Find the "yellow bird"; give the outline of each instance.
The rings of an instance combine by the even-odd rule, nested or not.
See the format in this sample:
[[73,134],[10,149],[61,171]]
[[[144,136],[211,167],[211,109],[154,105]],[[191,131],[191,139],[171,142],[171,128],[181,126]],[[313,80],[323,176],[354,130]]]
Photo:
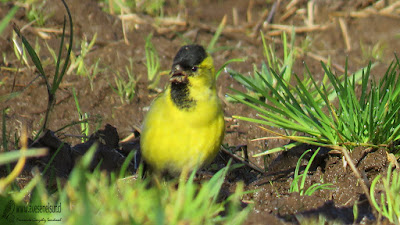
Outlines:
[[173,175],[178,175],[184,169],[192,170],[208,164],[214,159],[218,152],[224,136],[224,119],[220,101],[217,95],[215,71],[212,57],[208,55],[202,46],[198,45],[187,45],[180,48],[173,61],[169,82],[166,88],[153,102],[143,122],[140,145],[143,158],[147,164],[154,171],[159,173],[166,172]]

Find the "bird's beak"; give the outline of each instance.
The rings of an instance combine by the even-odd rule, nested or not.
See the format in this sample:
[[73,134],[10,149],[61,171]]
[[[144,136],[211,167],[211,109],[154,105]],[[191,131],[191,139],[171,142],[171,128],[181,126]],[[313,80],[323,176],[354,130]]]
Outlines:
[[183,69],[180,65],[175,65],[171,71],[172,76],[171,74],[170,81],[172,83],[186,83],[188,82],[187,75]]

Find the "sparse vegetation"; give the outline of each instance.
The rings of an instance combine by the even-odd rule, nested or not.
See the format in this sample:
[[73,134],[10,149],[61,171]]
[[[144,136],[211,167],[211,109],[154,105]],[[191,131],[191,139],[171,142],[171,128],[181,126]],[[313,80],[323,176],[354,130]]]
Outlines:
[[163,16],[164,12],[163,9],[164,3],[165,5],[165,0],[159,0],[151,1],[147,0],[139,1],[134,1],[114,0],[102,0],[101,3],[102,1],[103,10],[113,15],[118,15],[124,13],[146,13],[153,16]]
[[385,43],[384,41],[380,41],[376,43],[373,47],[369,46],[367,46],[361,41],[360,40],[360,45],[362,53],[362,56],[363,60],[368,61],[372,60],[377,61],[381,61],[383,56],[384,50],[387,48]]
[[69,45],[66,56],[64,60],[64,63],[60,71],[60,67],[62,58],[62,50],[64,47],[64,43],[66,23],[66,18],[64,21],[63,28],[63,32],[61,38],[58,56],[57,58],[55,70],[52,83],[50,83],[48,78],[43,68],[43,65],[35,50],[32,47],[28,41],[21,33],[19,29],[14,25],[14,30],[21,39],[24,46],[39,73],[39,76],[45,81],[48,94],[48,101],[46,113],[42,126],[38,133],[38,135],[45,129],[47,128],[48,123],[49,115],[52,110],[55,103],[55,95],[60,85],[63,78],[66,73],[67,66],[68,66],[71,53],[72,49],[73,37],[73,24],[71,15],[69,9],[64,1],[63,2],[65,6],[68,16],[70,28],[69,33],[70,31]]
[[[295,49],[288,46],[294,46],[295,36],[293,31],[290,44],[288,42],[286,33],[282,33],[282,38],[284,53],[283,59],[280,59],[276,54],[275,44],[268,45],[262,33],[261,34],[263,45],[264,55],[268,63],[263,62],[260,69],[255,65],[253,65],[253,76],[246,76],[245,78],[248,82],[242,78],[241,74],[235,71],[231,70],[228,71],[233,78],[240,83],[245,86],[248,91],[247,95],[257,98],[261,100],[265,99],[259,91],[260,89],[265,90],[272,88],[278,92],[282,92],[284,88],[280,85],[286,85],[286,83],[290,82],[292,75],[292,68],[295,60],[296,54]],[[235,94],[234,96],[228,95],[227,100],[235,102],[239,98],[244,100],[243,96],[239,94]],[[284,83],[278,82],[278,80],[273,76],[272,71],[279,71],[283,73],[281,78]],[[266,83],[267,82],[272,85],[269,87]],[[255,84],[255,87],[251,86]]]
[[94,71],[98,72],[98,66],[100,59],[96,59],[98,60],[93,64],[91,66],[87,66],[84,61],[87,55],[92,49],[96,41],[97,37],[97,32],[93,37],[91,41],[88,43],[86,39],[86,36],[81,42],[79,55],[78,53],[76,57],[73,53],[71,56],[71,63],[67,71],[67,74],[71,74],[73,70],[77,75],[85,76],[88,76],[92,80],[96,74],[93,74]]
[[116,87],[114,88],[110,83],[110,86],[115,93],[117,93],[120,98],[122,104],[127,103],[129,103],[135,96],[136,91],[136,87],[139,77],[136,77],[133,73],[133,62],[130,58],[129,62],[129,66],[126,66],[125,69],[126,75],[128,76],[127,80],[123,78],[121,74],[117,70],[114,74],[114,79]]
[[[393,170],[392,164],[390,164],[388,170],[386,177],[382,177],[382,175],[376,176],[371,185],[370,192],[373,201],[373,205],[379,214],[387,218],[391,223],[396,224],[400,224],[400,172],[397,170]],[[380,192],[380,199],[378,196],[378,202],[375,196],[375,192]],[[378,189],[376,184],[381,181],[382,188]]]
[[149,34],[146,39],[145,49],[146,55],[146,59],[147,77],[150,84],[148,85],[149,89],[155,89],[157,86],[160,80],[160,60],[157,51],[151,41],[152,37],[152,34]]
[[[388,164],[398,163],[400,155],[400,99],[400,61],[396,55],[390,65],[391,55],[385,54],[397,48],[395,24],[400,7],[397,1],[339,1],[340,9],[313,1],[267,1],[262,4],[257,1],[229,1],[232,7],[226,8],[226,1],[184,1],[180,0],[140,1],[112,0],[67,2],[78,12],[84,5],[85,13],[71,12],[77,26],[72,29],[72,19],[69,13],[63,23],[61,8],[52,1],[23,0],[1,1],[0,46],[2,53],[0,64],[1,149],[0,156],[0,224],[10,224],[18,215],[20,219],[62,218],[62,224],[241,224],[246,222],[275,224],[273,220],[303,224],[322,224],[399,223],[399,172]],[[142,170],[131,176],[131,164],[139,165],[135,154],[141,122],[148,105],[165,84],[164,68],[181,44],[201,43],[213,57],[216,69],[218,95],[223,101],[226,125],[225,148],[208,170],[159,183],[150,177],[141,178]],[[65,174],[57,175],[54,163],[67,145],[76,153],[76,147],[89,143],[88,138],[101,134],[97,144],[107,143],[108,133],[92,133],[109,123],[119,131],[111,149],[121,158],[105,157],[93,147],[72,164]],[[7,213],[6,208],[51,204],[63,206],[62,213]],[[44,149],[30,147],[43,139],[44,131],[62,144]],[[308,148],[297,149],[305,143],[321,147],[324,151],[314,152],[307,165],[301,166]],[[104,170],[106,158],[123,167],[114,171]],[[226,87],[235,87],[225,99]],[[231,158],[235,159],[230,167],[223,167]],[[134,135],[119,142],[123,137],[132,133],[134,127]],[[349,194],[350,200],[342,198],[341,193]],[[312,172],[311,166],[317,167],[317,173]],[[332,214],[341,215],[333,221]],[[100,156],[99,164],[92,163]],[[106,20],[92,20],[100,16]],[[71,38],[80,40],[74,44]],[[329,12],[329,16],[320,13]]]
[[43,13],[43,8],[47,1],[46,0],[42,1],[32,0],[27,0],[26,2],[28,7],[27,12],[27,17],[30,21],[34,22],[37,26],[43,26],[47,20],[53,16],[52,14],[47,14]]
[[9,24],[12,18],[13,18],[17,11],[19,7],[17,6],[13,6],[13,7],[7,14],[2,20],[1,18],[0,25],[0,36],[4,30]]
[[89,134],[90,136],[89,129],[89,121],[88,123],[89,116],[87,112],[83,113],[80,107],[78,98],[76,94],[76,90],[74,88],[73,90],[73,95],[77,110],[79,118],[80,125],[81,127],[81,134],[84,136],[80,139],[82,139],[82,143],[83,143],[88,140]]
[[310,196],[315,192],[319,190],[330,189],[334,189],[332,184],[327,184],[315,183],[306,189],[305,188],[305,182],[310,168],[316,155],[317,155],[320,149],[319,147],[313,154],[309,160],[306,167],[301,175],[300,173],[299,175],[300,164],[301,166],[301,161],[305,155],[311,151],[312,150],[308,150],[303,153],[300,157],[298,161],[296,166],[292,183],[290,187],[290,192],[297,192],[301,195],[306,195]]

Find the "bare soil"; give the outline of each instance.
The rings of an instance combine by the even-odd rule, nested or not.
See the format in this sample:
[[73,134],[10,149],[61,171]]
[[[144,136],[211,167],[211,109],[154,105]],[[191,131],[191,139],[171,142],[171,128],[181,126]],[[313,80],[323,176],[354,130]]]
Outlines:
[[[266,36],[268,43],[275,43],[279,57],[284,55],[279,34],[283,29],[264,24],[275,1],[256,0],[244,1],[234,0],[186,2],[184,9],[172,1],[165,4],[163,20],[141,13],[136,14],[136,19],[126,19],[104,12],[97,1],[68,0],[74,23],[74,54],[79,55],[82,40],[90,40],[97,34],[96,43],[85,59],[86,65],[93,65],[99,58],[101,70],[91,82],[88,78],[71,73],[66,75],[57,94],[57,100],[49,122],[49,130],[55,131],[79,119],[72,93],[75,88],[82,111],[91,115],[91,132],[99,128],[104,130],[92,136],[92,140],[102,140],[105,148],[96,155],[101,158],[112,158],[108,170],[116,169],[126,153],[118,147],[118,140],[128,136],[139,127],[149,105],[158,92],[148,90],[145,50],[145,37],[153,32],[153,42],[160,57],[162,70],[168,71],[175,53],[186,40],[207,46],[223,17],[227,16],[226,27],[216,45],[216,51],[212,53],[217,69],[230,58],[248,57],[246,62],[232,64],[228,66],[244,74],[252,73],[253,65],[260,66],[265,59],[258,30],[262,30]],[[322,216],[331,222],[342,224],[374,224],[378,222],[356,178],[349,167],[344,167],[341,155],[330,154],[328,149],[323,149],[318,155],[308,175],[306,187],[316,182],[332,183],[336,189],[317,191],[313,196],[301,196],[297,193],[288,193],[297,161],[303,151],[314,147],[310,146],[301,146],[296,149],[266,158],[249,158],[254,163],[268,172],[260,173],[247,167],[233,171],[227,179],[227,190],[233,190],[237,181],[245,180],[247,190],[254,190],[242,201],[254,203],[254,209],[245,224],[289,224],[322,220]],[[400,48],[399,7],[384,14],[381,10],[387,5],[374,5],[375,1],[367,0],[347,1],[337,0],[315,1],[312,25],[305,23],[310,20],[307,8],[307,1],[301,0],[292,8],[288,7],[294,1],[282,0],[277,8],[271,24],[293,25],[307,30],[296,30],[296,47],[309,43],[297,57],[293,72],[301,75],[305,71],[303,61],[319,80],[324,74],[319,62],[330,59],[336,72],[341,75],[347,59],[348,69],[352,73],[367,65],[371,58],[368,53],[378,42],[383,46],[382,55],[372,73],[375,79],[383,76],[394,56],[393,52]],[[19,136],[23,126],[28,128],[29,135],[40,128],[47,106],[47,93],[45,84],[33,68],[33,63],[28,67],[20,62],[14,54],[12,39],[12,26],[9,26],[0,37],[0,49],[3,55],[1,59],[0,96],[19,91],[20,95],[10,100],[0,102],[0,108],[5,111],[7,133],[10,137]],[[22,6],[12,21],[20,28],[24,27],[23,33],[31,43],[38,43],[41,50],[39,56],[48,65],[44,68],[49,75],[54,72],[53,59],[45,44],[57,50],[61,33],[39,30],[44,27],[61,31],[66,10],[59,1],[47,1],[43,9],[44,15],[51,15],[42,27],[34,24],[26,26],[29,22],[25,10]],[[243,105],[224,101],[224,110],[227,121],[226,133],[224,142],[231,146],[245,146],[250,156],[261,151],[286,144],[285,140],[271,140],[267,143],[251,140],[258,137],[271,136],[253,124],[233,119],[232,115],[256,117],[256,112]],[[73,165],[75,154],[82,155],[86,148],[80,144],[80,125],[75,125],[56,133],[49,132],[36,144],[56,148],[61,141],[67,143],[67,156],[60,156],[60,160],[69,158],[57,171],[58,176],[66,177]],[[371,152],[362,148],[357,148],[350,155],[368,183],[378,174],[385,173],[388,164],[385,150],[379,149]],[[136,95],[130,103],[121,102],[119,97],[112,89],[115,74],[118,70],[123,77],[127,77],[125,69],[133,59],[133,72],[139,79],[136,89]],[[223,72],[218,81],[219,95],[223,100],[231,87],[244,90],[232,77]],[[0,18],[4,17],[12,7],[14,3],[0,3]],[[162,76],[159,87],[164,87],[168,76]],[[358,207],[358,217],[354,219],[353,210],[355,203]],[[223,162],[228,156],[222,154],[216,161]],[[303,170],[312,153],[302,161]],[[14,138],[9,139],[9,147],[14,149]],[[180,18],[166,24],[167,17],[176,18]],[[45,39],[40,32],[48,34]],[[122,152],[112,152],[119,148]]]

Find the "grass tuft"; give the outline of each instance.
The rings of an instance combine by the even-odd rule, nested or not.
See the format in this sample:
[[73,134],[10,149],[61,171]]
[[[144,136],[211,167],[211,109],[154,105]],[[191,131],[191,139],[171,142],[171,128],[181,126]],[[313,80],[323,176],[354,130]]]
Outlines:
[[109,82],[109,84],[112,89],[120,98],[120,100],[122,104],[131,102],[135,96],[136,92],[136,86],[139,79],[139,77],[136,77],[133,73],[133,60],[129,58],[129,66],[125,66],[125,70],[128,77],[127,79],[124,79],[120,73],[118,71],[113,74],[115,75],[114,79],[116,87],[113,87]]
[[149,34],[146,39],[145,46],[146,63],[147,71],[147,76],[150,83],[148,88],[151,89],[155,89],[157,86],[160,80],[160,62],[159,57],[157,51],[151,41],[152,37],[152,34]]
[[301,163],[302,158],[309,152],[312,150],[308,150],[303,153],[298,160],[296,166],[293,180],[290,186],[290,191],[288,192],[298,192],[301,196],[306,195],[310,196],[314,193],[319,190],[334,189],[332,184],[328,183],[328,184],[315,183],[310,186],[309,188],[305,189],[305,181],[309,170],[315,157],[318,153],[320,149],[319,147],[313,154],[308,162],[308,163],[303,173],[304,174],[299,174],[299,171]]
[[[391,223],[396,224],[400,224],[400,173],[397,169],[392,172],[392,164],[390,164],[388,170],[386,178],[385,178],[380,175],[376,176],[372,183],[371,182],[370,195],[371,195],[374,208],[378,211],[380,215],[382,215],[388,219]],[[381,181],[383,185],[383,190],[381,194],[380,192],[380,197],[377,203],[375,196],[376,188],[376,184]]]
[[79,117],[80,127],[81,125],[81,129],[80,131],[83,136],[82,135],[81,142],[83,143],[86,141],[88,141],[90,132],[88,119],[89,119],[89,114],[85,112],[86,113],[82,113],[82,111],[80,107],[78,97],[77,97],[75,88],[73,88],[72,92]]
[[[400,139],[400,116],[398,112],[400,108],[400,89],[399,76],[400,64],[397,55],[395,59],[390,65],[382,79],[377,82],[371,81],[370,75],[371,63],[361,74],[360,82],[357,83],[356,74],[349,76],[346,69],[344,76],[337,76],[323,63],[321,63],[328,80],[320,82],[315,81],[313,76],[306,66],[306,77],[302,80],[294,73],[294,81],[284,79],[285,69],[281,72],[270,70],[280,88],[278,89],[274,86],[274,82],[265,78],[262,72],[256,72],[255,74],[260,82],[256,83],[254,80],[240,74],[234,74],[257,93],[257,97],[236,90],[230,96],[240,102],[258,111],[258,118],[252,118],[237,116],[235,118],[268,126],[286,129],[286,135],[279,134],[268,129],[264,129],[282,138],[290,139],[297,142],[334,148],[344,147],[350,150],[357,146],[384,147],[389,151],[399,156],[400,152],[396,141]],[[276,150],[268,150],[257,156],[271,153]],[[360,95],[356,94],[358,88],[361,88]],[[306,134],[300,136],[296,134]],[[296,85],[292,85],[295,81]]]
[[80,48],[80,52],[77,56],[71,55],[71,63],[68,69],[67,74],[71,74],[74,70],[77,75],[86,76],[90,77],[90,72],[93,71],[97,71],[98,64],[100,59],[97,59],[96,63],[89,67],[86,65],[84,61],[87,55],[92,49],[97,39],[97,33],[95,33],[91,41],[89,43],[86,39],[86,37],[82,40]]

